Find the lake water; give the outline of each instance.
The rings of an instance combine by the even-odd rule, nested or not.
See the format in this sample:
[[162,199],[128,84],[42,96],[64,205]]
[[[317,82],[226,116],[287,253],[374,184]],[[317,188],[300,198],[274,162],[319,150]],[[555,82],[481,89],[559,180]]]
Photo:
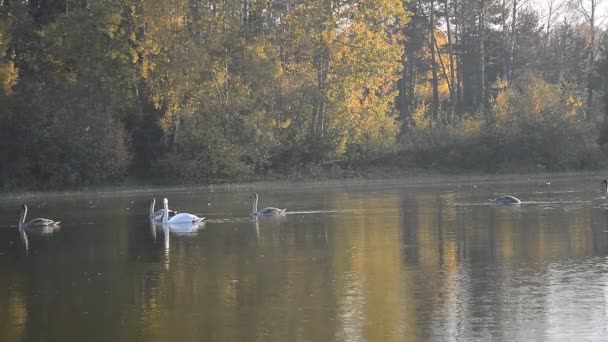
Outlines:
[[[524,176],[386,181],[363,183],[308,183],[236,188],[64,195],[1,199],[0,207],[0,341],[446,341],[561,341],[606,340],[608,336],[608,203],[600,189],[601,176],[581,175],[575,176]],[[149,226],[148,210],[151,197],[169,197],[170,207],[207,217],[206,224],[195,230],[170,231]],[[16,228],[21,202],[29,204],[28,218],[46,217],[63,221],[60,229],[52,233],[28,231],[27,246]],[[249,196],[253,189],[260,194],[260,206],[287,207],[286,217],[251,220]],[[520,206],[489,205],[487,199],[504,194],[516,195],[524,202]]]

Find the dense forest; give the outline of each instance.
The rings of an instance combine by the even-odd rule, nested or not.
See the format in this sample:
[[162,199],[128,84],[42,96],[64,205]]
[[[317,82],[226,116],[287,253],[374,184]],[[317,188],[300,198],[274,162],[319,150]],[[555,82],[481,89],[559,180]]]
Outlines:
[[528,0],[21,0],[0,0],[0,154],[0,189],[35,189],[118,183],[132,180],[168,183],[186,183],[241,180],[270,175],[315,174],[326,171],[339,175],[358,168],[390,166],[400,169],[473,170],[480,172],[589,169],[603,167],[608,153],[608,77],[608,42],[600,0],[546,1],[541,9]]

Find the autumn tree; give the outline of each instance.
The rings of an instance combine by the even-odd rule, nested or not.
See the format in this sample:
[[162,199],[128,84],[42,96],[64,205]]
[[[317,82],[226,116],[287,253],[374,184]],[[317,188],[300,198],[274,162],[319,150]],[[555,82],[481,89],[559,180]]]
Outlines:
[[602,120],[603,124],[600,136],[599,137],[599,144],[605,145],[608,141],[608,35],[604,35],[604,38],[600,47],[599,54],[599,61],[597,65],[597,72],[599,76],[598,81],[599,87],[602,94],[603,108],[604,115]]
[[594,77],[597,49],[597,42],[599,27],[607,16],[600,15],[599,10],[600,5],[605,1],[603,0],[571,0],[570,4],[571,8],[578,12],[583,21],[587,24],[587,28],[588,32],[587,37],[587,50],[588,54],[587,61],[587,100],[586,102],[587,110],[590,111],[593,105]]

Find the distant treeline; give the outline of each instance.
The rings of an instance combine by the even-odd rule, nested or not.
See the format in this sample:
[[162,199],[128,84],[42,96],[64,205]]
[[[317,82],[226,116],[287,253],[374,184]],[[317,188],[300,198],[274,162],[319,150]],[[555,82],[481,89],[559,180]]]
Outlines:
[[330,167],[336,171],[386,163],[390,166],[488,171],[539,169],[554,170],[602,167],[606,154],[602,146],[608,139],[603,122],[608,110],[608,43],[597,9],[599,0],[547,1],[542,16],[522,0],[213,0],[0,0],[0,189],[55,188],[123,182],[126,178],[165,182],[205,182],[246,179],[252,176],[314,172]]

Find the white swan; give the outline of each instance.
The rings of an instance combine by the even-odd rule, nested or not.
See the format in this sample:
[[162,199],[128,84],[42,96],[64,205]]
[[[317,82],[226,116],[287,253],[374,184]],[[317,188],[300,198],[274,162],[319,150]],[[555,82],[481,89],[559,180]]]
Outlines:
[[19,229],[38,228],[56,227],[62,222],[48,219],[44,218],[36,218],[29,221],[25,222],[26,217],[28,208],[25,204],[22,204],[21,216],[18,225]]
[[519,199],[513,196],[507,195],[508,196],[503,196],[493,199],[488,200],[496,204],[520,204],[521,202]]
[[250,198],[253,198],[253,202],[252,215],[257,216],[268,216],[281,215],[285,214],[286,210],[287,209],[281,209],[274,207],[267,207],[258,211],[257,209],[258,199],[259,197],[257,193],[253,193]]
[[177,214],[170,218],[169,219],[168,199],[164,197],[163,201],[164,209],[164,214],[162,218],[162,224],[182,224],[189,223],[187,224],[197,223],[201,223],[205,218],[198,217],[194,215],[186,213],[181,213]]
[[[156,223],[162,223],[163,218],[165,211],[164,209],[160,209],[156,211],[155,210],[155,198],[153,198],[151,202],[150,209],[150,218]],[[169,209],[168,211],[169,213],[169,219],[177,214],[177,211]]]

